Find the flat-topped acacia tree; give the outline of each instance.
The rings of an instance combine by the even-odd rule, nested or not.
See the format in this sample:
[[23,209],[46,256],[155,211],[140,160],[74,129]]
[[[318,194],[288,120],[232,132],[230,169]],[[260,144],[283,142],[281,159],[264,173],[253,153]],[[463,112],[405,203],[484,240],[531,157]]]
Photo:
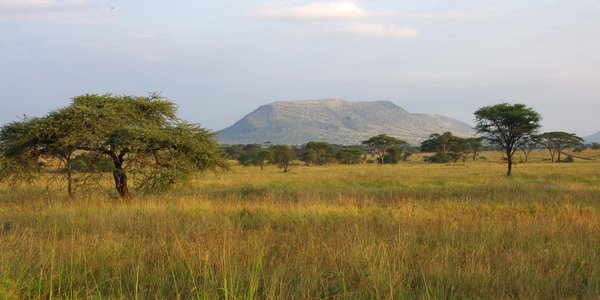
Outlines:
[[552,162],[561,162],[561,155],[562,151],[568,148],[583,145],[584,139],[580,137],[575,134],[564,132],[556,131],[554,132],[546,132],[539,135],[537,137],[539,144],[543,145],[550,153]]
[[52,112],[42,118],[29,118],[3,126],[0,132],[0,148],[6,168],[0,179],[17,179],[24,176],[16,174],[10,170],[20,171],[24,170],[39,171],[40,162],[50,159],[57,159],[67,175],[69,196],[73,195],[71,179],[71,161],[76,153],[88,152],[109,158],[114,165],[113,176],[115,187],[120,196],[126,198],[131,196],[128,181],[128,173],[134,174],[136,186],[142,191],[161,191],[188,179],[191,174],[198,171],[212,170],[216,171],[227,168],[221,149],[215,139],[215,134],[197,125],[177,119],[175,104],[157,94],[151,94],[147,97],[86,94],[73,98],[70,105]]
[[379,134],[381,135],[374,136],[367,140],[361,142],[362,145],[365,145],[377,151],[378,155],[378,160],[380,164],[385,164],[384,159],[388,148],[396,146],[400,146],[409,145],[406,141],[398,139],[394,137],[389,136],[385,134]]
[[513,156],[517,150],[534,136],[540,127],[541,116],[533,109],[523,104],[516,104],[502,103],[497,105],[482,107],[475,112],[476,130],[488,141],[492,144],[500,147],[505,154],[507,158],[508,169],[507,173],[508,177],[512,175]]

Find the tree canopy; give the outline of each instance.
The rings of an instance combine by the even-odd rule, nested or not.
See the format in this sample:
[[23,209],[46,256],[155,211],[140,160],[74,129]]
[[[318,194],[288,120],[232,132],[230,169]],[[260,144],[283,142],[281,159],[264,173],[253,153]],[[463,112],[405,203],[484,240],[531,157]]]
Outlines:
[[421,152],[436,152],[435,156],[426,157],[426,161],[437,163],[445,163],[451,161],[455,163],[459,160],[462,160],[465,164],[470,154],[473,160],[476,160],[478,155],[482,148],[482,142],[480,138],[464,138],[453,135],[451,132],[446,132],[442,134],[431,134],[429,138],[421,143]]
[[513,155],[517,149],[518,149],[535,134],[540,127],[541,116],[533,109],[523,104],[516,104],[502,103],[497,105],[482,107],[475,112],[476,126],[476,130],[483,135],[486,140],[492,144],[501,147],[507,158],[508,168],[507,175],[512,175]]
[[292,160],[296,159],[296,154],[295,150],[291,147],[287,145],[276,145],[272,147],[273,155],[273,160],[277,164],[279,168],[283,169],[284,172],[288,172],[290,164]]
[[395,146],[399,146],[408,145],[407,142],[385,134],[379,134],[381,135],[374,136],[367,140],[361,142],[362,144],[372,148],[378,153],[378,160],[381,164],[385,164],[385,156],[389,147]]
[[580,137],[575,134],[571,133],[563,132],[546,132],[537,136],[539,143],[545,147],[550,153],[552,162],[555,162],[555,157],[557,162],[561,162],[561,154],[563,150],[570,147],[574,147],[578,146],[583,145],[584,140]]
[[106,157],[112,161],[115,187],[121,197],[130,197],[128,181],[128,174],[132,174],[137,188],[144,191],[160,191],[186,180],[194,171],[219,170],[227,167],[220,148],[215,139],[215,134],[199,126],[176,118],[176,105],[157,94],[151,94],[147,97],[86,94],[73,98],[69,106],[56,110],[43,117],[26,119],[3,126],[0,132],[0,149],[5,160],[13,166],[13,171],[4,172],[4,179],[14,179],[18,168],[29,170],[38,174],[41,168],[29,168],[42,162],[55,160],[59,162],[58,168],[66,170],[69,194],[72,195],[72,161],[75,155],[82,152],[87,152]]

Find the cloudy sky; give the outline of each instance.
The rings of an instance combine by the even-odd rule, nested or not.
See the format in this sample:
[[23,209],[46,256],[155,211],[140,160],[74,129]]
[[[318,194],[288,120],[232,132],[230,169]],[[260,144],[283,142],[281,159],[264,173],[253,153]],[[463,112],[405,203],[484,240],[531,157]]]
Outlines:
[[600,0],[374,0],[348,1],[252,0],[0,0],[0,83],[1,95],[0,124],[13,121],[23,114],[40,116],[51,110],[68,104],[71,97],[86,93],[144,94],[156,91],[178,104],[181,118],[218,130],[230,125],[260,105],[280,100],[331,98],[368,101],[390,100],[410,111],[443,114],[472,124],[473,111],[482,106],[502,102],[522,102],[534,107],[544,116],[544,130],[561,130],[587,135],[600,130]]

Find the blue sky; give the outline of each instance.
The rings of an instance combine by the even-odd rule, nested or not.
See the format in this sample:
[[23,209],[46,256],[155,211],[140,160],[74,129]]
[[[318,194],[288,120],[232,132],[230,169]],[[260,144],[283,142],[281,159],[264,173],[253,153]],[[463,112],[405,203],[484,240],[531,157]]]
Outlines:
[[71,97],[86,93],[144,94],[157,91],[177,104],[181,118],[218,130],[230,125],[260,105],[276,101],[327,98],[368,101],[390,100],[410,111],[443,114],[472,124],[473,113],[478,107],[506,101],[527,103],[543,115],[544,130],[561,130],[587,135],[600,131],[600,0],[557,1],[505,0],[308,1],[290,0],[173,1],[159,0],[0,0],[0,79],[1,97],[0,124],[13,121],[23,114],[40,116],[51,110],[68,104]]

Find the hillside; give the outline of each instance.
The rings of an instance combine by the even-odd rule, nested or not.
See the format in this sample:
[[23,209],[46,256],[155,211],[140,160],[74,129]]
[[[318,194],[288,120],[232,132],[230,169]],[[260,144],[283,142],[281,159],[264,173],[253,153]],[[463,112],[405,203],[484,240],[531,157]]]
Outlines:
[[585,142],[588,143],[594,143],[592,142],[600,143],[600,132],[598,132],[594,134],[586,137],[584,137]]
[[233,125],[220,131],[218,138],[221,143],[228,144],[240,144],[269,142],[279,144],[303,144],[309,141],[324,141],[337,144],[358,144],[363,140],[375,135],[385,133],[402,139],[414,144],[418,143],[433,133],[439,133],[450,131],[459,136],[472,136],[474,132],[469,125],[445,116],[414,113],[410,113],[391,102],[386,101],[368,102],[354,102],[332,99],[325,100],[310,100],[287,102],[277,102],[262,106],[244,117]]

